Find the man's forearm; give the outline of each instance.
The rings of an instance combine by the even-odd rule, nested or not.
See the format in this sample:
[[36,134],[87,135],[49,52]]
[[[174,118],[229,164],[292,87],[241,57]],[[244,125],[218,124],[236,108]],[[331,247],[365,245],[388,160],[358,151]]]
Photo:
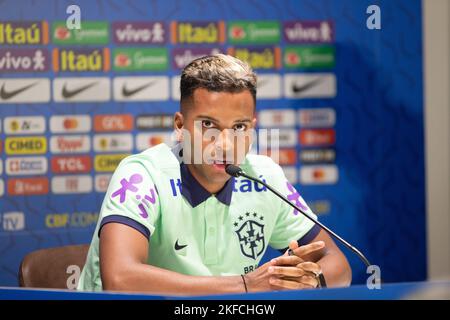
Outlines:
[[200,295],[215,294],[238,293],[245,293],[245,288],[241,276],[191,276],[152,266],[143,264],[137,264],[126,270],[118,271],[107,279],[102,278],[104,290],[143,292],[154,294],[169,295]]
[[323,274],[326,280],[328,287],[342,287],[351,285],[352,274],[350,266],[346,258],[342,254],[333,251],[329,251],[317,262],[320,266]]

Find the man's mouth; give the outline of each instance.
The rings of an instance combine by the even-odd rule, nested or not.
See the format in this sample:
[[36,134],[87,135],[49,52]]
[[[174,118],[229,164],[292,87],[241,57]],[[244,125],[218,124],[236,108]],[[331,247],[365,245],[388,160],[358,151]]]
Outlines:
[[221,160],[213,160],[212,162],[212,166],[217,169],[223,171],[221,170],[225,171],[226,166],[229,164],[233,164],[233,161]]
[[221,160],[213,160],[213,164],[220,164],[218,165],[222,164],[224,165],[229,164],[233,164],[233,161]]

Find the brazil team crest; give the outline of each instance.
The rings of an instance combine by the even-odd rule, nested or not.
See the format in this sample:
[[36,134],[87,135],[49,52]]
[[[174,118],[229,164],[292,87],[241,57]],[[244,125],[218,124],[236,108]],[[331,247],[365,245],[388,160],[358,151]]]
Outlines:
[[[248,219],[247,221],[243,222],[241,226],[235,231],[238,237],[240,245],[241,253],[245,256],[251,258],[255,260],[263,253],[265,248],[264,227],[263,220],[263,216],[258,217],[257,213],[250,214],[248,211],[245,215]],[[239,216],[238,220],[241,221],[245,220],[243,216]],[[234,226],[236,227],[240,224],[235,221]]]

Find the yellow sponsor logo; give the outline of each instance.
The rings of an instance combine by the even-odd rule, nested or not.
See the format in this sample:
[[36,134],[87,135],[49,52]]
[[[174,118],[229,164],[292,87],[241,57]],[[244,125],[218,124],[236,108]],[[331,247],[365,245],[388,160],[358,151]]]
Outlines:
[[12,155],[39,154],[45,154],[47,150],[47,141],[45,137],[35,136],[30,137],[10,137],[6,138],[5,143],[5,150],[7,154]]
[[33,22],[19,21],[12,21],[6,22],[2,21],[0,24],[0,44],[13,45],[36,44],[48,44],[48,25],[46,21],[37,21]]
[[95,49],[61,49],[55,48],[53,51],[53,67],[54,71],[109,71],[109,48]]
[[280,61],[280,49],[277,47],[273,48],[261,48],[257,49],[241,48],[231,48],[228,53],[232,55],[241,60],[245,61],[250,64],[251,67],[255,69],[279,69],[281,65]]
[[223,21],[213,22],[173,22],[171,26],[172,32],[172,43],[193,43],[197,44],[204,43],[223,43],[225,36],[225,29]]
[[73,213],[54,213],[46,215],[45,220],[46,227],[51,229],[55,228],[78,227],[87,227],[92,225],[96,225],[98,219],[99,213],[83,212],[75,212]]
[[128,154],[110,154],[108,155],[99,155],[95,156],[94,163],[95,170],[99,172],[110,172],[114,171],[122,159],[130,155]]

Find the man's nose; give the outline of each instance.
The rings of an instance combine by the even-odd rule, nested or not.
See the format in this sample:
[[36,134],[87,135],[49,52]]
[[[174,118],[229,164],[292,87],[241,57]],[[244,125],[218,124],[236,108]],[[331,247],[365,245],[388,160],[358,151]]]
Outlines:
[[215,143],[216,149],[221,151],[225,153],[228,151],[233,149],[233,145],[234,145],[232,130],[230,129],[224,129],[219,134]]

